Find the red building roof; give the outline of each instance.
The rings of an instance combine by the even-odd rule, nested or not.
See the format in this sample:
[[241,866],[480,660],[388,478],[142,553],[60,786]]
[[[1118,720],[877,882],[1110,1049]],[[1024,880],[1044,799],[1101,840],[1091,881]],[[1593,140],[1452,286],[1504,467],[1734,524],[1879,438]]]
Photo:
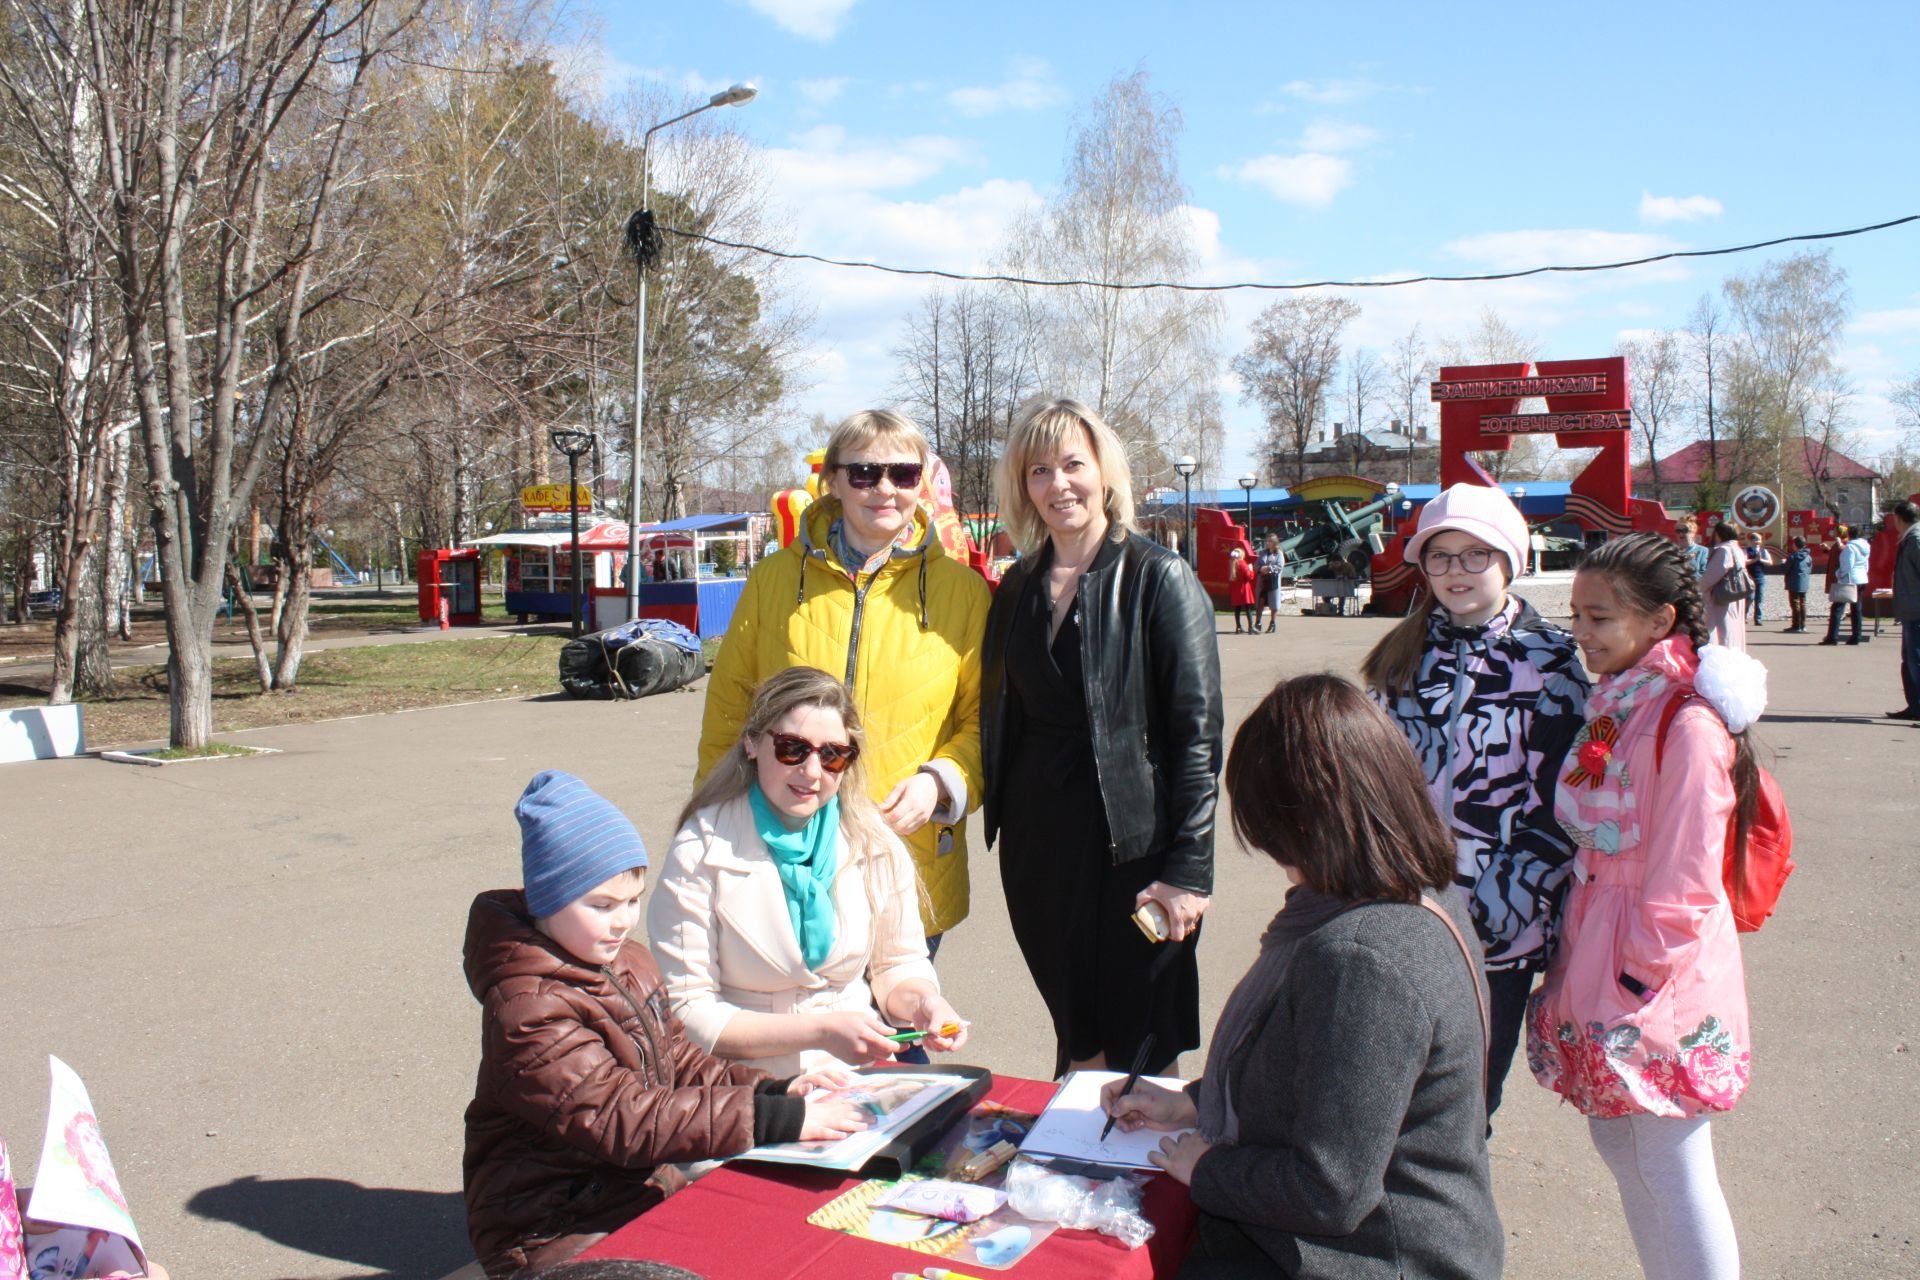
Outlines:
[[[1781,461],[1791,468],[1797,461],[1805,474],[1826,479],[1867,480],[1879,476],[1872,469],[1815,440],[1801,437],[1788,443]],[[1697,484],[1705,477],[1709,463],[1709,447],[1707,441],[1696,441],[1659,460],[1659,483],[1664,484]],[[1722,444],[1717,452],[1717,483],[1728,483],[1738,478],[1731,474],[1737,450],[1729,444]],[[1653,484],[1653,467],[1646,462],[1633,467],[1632,479],[1635,486]]]

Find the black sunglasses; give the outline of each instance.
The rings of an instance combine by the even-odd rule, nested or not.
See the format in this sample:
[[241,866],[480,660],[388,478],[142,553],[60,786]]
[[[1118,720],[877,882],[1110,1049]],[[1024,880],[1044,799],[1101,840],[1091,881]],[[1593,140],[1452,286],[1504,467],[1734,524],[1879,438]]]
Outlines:
[[896,489],[903,490],[915,489],[919,486],[924,468],[922,463],[844,463],[838,465],[846,474],[849,484],[855,489],[862,490],[874,488],[884,473]]
[[797,766],[803,764],[810,755],[818,754],[821,767],[826,773],[837,775],[845,771],[858,757],[860,750],[858,744],[815,744],[801,737],[774,732],[771,736],[774,759],[785,766]]

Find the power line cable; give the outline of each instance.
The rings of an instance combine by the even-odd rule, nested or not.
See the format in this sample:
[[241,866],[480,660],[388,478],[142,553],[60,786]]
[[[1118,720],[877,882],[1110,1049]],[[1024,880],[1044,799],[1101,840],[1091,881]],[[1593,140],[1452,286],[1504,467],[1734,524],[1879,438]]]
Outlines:
[[999,283],[1053,288],[1088,287],[1119,291],[1163,290],[1200,293],[1240,291],[1298,291],[1331,288],[1365,289],[1398,287],[1423,283],[1456,283],[1502,281],[1552,273],[1588,273],[1614,270],[1678,259],[1703,258],[1744,253],[1785,244],[1837,239],[1865,234],[1920,221],[1920,213],[1846,230],[1798,234],[1723,248],[1675,251],[1628,260],[1596,264],[1543,266],[1506,272],[1463,275],[1426,275],[1386,280],[1330,280],[1290,283],[1246,282],[1199,284],[1166,281],[1122,283],[1080,279],[1049,280],[999,274],[977,274],[845,260],[729,240],[660,223],[658,229],[685,239],[788,260],[817,262],[829,266],[862,269],[896,275],[932,277],[966,283]]

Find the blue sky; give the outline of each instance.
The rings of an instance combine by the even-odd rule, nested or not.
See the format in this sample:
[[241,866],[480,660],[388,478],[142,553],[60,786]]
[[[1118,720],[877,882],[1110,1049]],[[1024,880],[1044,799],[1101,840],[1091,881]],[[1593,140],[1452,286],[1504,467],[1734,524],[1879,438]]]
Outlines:
[[[761,95],[729,116],[765,152],[790,249],[911,266],[984,270],[1012,217],[1057,182],[1073,116],[1116,75],[1141,67],[1185,115],[1180,158],[1208,280],[1362,278],[1602,261],[1848,227],[1920,212],[1920,101],[1909,64],[1920,35],[1920,6],[1909,3],[1538,5],[1292,5],[1241,3],[904,3],[897,0],[706,0],[679,6],[598,2],[606,84],[646,79],[698,94],[750,79]],[[1681,326],[1697,296],[1791,248],[1567,279],[1363,291],[1349,343],[1382,350],[1418,320],[1427,339],[1469,331],[1486,306],[1539,339],[1542,358],[1600,356],[1633,331]],[[1920,369],[1920,223],[1830,244],[1852,285],[1854,314],[1841,355],[1859,390],[1856,429],[1868,454],[1894,443],[1893,412],[1877,392]],[[803,408],[836,417],[887,399],[904,319],[928,285],[810,266],[789,277],[818,311]],[[1249,463],[1260,420],[1223,372],[1228,478]],[[1244,292],[1227,298],[1226,353],[1246,345],[1246,325],[1272,297]]]

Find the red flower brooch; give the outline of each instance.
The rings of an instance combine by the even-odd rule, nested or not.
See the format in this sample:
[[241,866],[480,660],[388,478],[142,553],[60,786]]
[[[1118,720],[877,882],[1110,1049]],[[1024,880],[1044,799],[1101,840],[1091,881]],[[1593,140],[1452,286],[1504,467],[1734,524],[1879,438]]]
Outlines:
[[1587,726],[1588,738],[1576,752],[1576,766],[1565,777],[1566,783],[1576,786],[1584,784],[1591,789],[1598,789],[1603,780],[1606,769],[1613,756],[1613,748],[1618,739],[1618,727],[1611,717],[1603,715]]

